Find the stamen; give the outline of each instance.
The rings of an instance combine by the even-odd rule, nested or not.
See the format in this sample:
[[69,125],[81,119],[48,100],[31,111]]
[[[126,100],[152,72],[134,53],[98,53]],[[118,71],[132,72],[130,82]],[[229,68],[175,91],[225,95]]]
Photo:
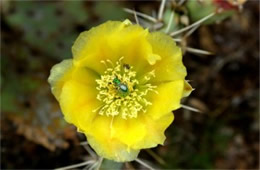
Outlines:
[[93,111],[101,115],[111,116],[115,116],[120,114],[124,119],[131,118],[137,118],[139,111],[146,112],[147,105],[152,105],[152,103],[148,101],[145,97],[147,93],[151,91],[156,92],[156,86],[146,83],[153,77],[155,77],[154,70],[146,74],[143,79],[141,85],[136,77],[136,73],[133,67],[123,62],[123,56],[116,62],[115,66],[110,60],[102,61],[100,62],[108,66],[107,63],[108,63],[112,66],[107,68],[101,78],[96,80],[97,84],[97,89],[99,93],[96,98],[104,103],[101,106]]
[[109,68],[107,64],[103,59],[102,61],[100,62],[106,66],[106,68]]
[[[113,68],[114,66],[114,65],[112,61],[110,60],[106,60],[107,63],[108,61],[109,65],[110,63]],[[102,62],[102,61],[101,60],[101,62]]]

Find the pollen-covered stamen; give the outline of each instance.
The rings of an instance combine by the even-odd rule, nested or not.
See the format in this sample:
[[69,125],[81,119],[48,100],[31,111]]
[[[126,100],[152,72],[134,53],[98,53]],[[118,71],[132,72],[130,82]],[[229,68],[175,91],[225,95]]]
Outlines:
[[[107,68],[101,78],[96,80],[97,84],[98,84],[97,89],[99,92],[97,99],[103,102],[103,105],[95,110],[93,110],[101,115],[114,116],[121,114],[124,119],[131,118],[136,118],[139,111],[146,112],[145,108],[153,103],[148,101],[145,97],[150,90],[156,92],[156,86],[150,85],[152,84],[147,83],[154,75],[154,70],[143,77],[145,81],[141,80],[141,84],[136,77],[136,73],[133,68],[133,67],[127,64],[122,63],[123,57],[122,57],[116,62],[115,66],[110,60],[105,61],[101,61]],[[111,64],[111,67],[107,66]]]

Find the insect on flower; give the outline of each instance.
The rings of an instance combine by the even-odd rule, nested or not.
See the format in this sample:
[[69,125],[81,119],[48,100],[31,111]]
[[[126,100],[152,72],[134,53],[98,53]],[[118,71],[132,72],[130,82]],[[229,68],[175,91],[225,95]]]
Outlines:
[[116,77],[115,79],[114,77],[113,83],[114,83],[117,88],[118,86],[118,90],[119,90],[123,93],[127,93],[128,92],[128,88],[126,84],[121,83],[119,79]]

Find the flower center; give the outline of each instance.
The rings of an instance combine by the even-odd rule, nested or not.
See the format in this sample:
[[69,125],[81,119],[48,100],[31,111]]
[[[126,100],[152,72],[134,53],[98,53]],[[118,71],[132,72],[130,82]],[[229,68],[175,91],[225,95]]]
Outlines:
[[147,82],[154,76],[154,70],[146,74],[143,79],[139,80],[136,77],[136,72],[133,67],[127,64],[122,63],[123,57],[122,57],[116,62],[115,66],[110,60],[101,61],[107,68],[101,78],[96,80],[97,84],[97,89],[99,92],[96,98],[104,103],[98,108],[93,111],[97,112],[101,115],[114,116],[121,114],[122,118],[126,119],[129,118],[136,118],[139,111],[146,112],[146,108],[148,105],[152,105],[152,103],[148,101],[145,97],[150,90],[156,92],[155,89],[156,87]]

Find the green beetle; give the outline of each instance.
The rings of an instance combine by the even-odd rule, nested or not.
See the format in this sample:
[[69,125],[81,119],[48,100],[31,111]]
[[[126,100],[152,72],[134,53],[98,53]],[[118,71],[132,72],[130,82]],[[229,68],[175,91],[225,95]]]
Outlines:
[[128,93],[128,88],[126,84],[121,83],[121,82],[117,77],[115,78],[114,78],[113,82],[116,87],[118,87],[118,89],[119,91],[124,93]]

